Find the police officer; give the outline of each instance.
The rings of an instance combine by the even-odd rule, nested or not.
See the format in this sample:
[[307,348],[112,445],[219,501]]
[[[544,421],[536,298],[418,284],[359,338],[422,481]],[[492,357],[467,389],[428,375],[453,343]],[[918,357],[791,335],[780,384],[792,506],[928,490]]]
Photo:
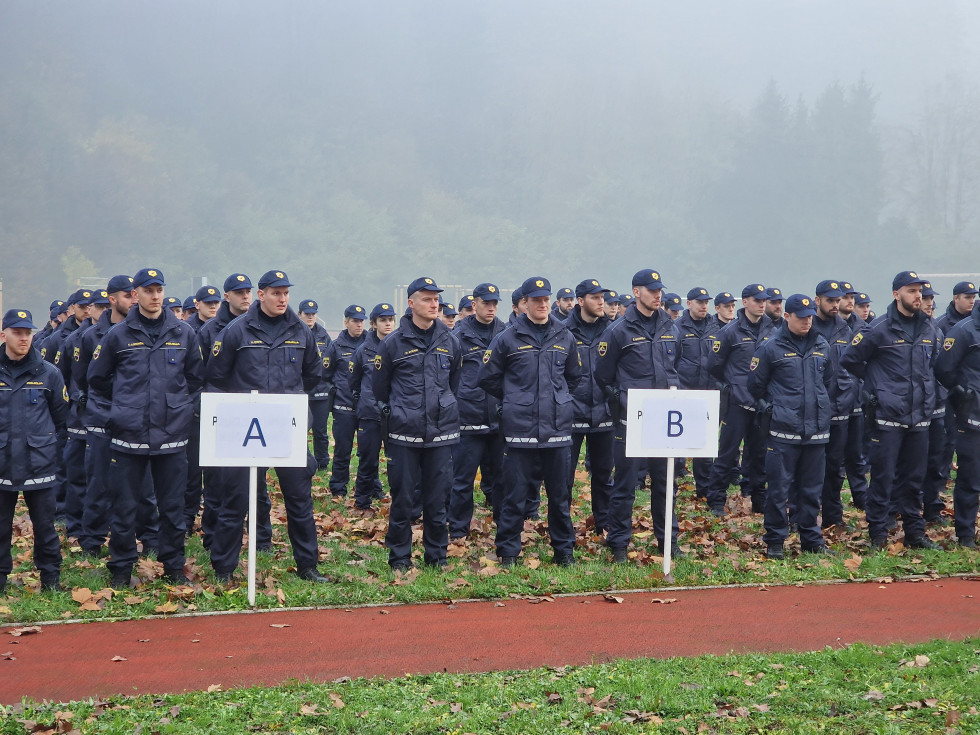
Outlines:
[[839,306],[839,315],[848,325],[855,334],[862,325],[857,314],[855,313],[856,297],[860,293],[850,282],[842,281],[841,286],[844,293]]
[[560,320],[566,320],[575,304],[575,295],[572,289],[568,287],[563,287],[558,290],[555,297],[555,302],[550,313]]
[[0,351],[0,462],[0,596],[4,591],[13,568],[11,550],[14,514],[19,493],[23,495],[33,527],[35,565],[39,572],[42,589],[58,590],[61,562],[60,540],[54,525],[56,469],[58,464],[56,434],[64,426],[68,409],[68,398],[62,377],[58,370],[42,360],[38,351],[32,348],[32,333],[35,328],[30,311],[14,309],[5,313],[2,320],[3,347]]
[[[945,507],[945,502],[942,494],[946,489],[951,467],[953,448],[950,447],[948,461],[946,460],[947,438],[946,434],[947,420],[947,389],[937,382],[935,386],[936,398],[929,430],[929,443],[926,470],[922,488],[922,501],[923,517],[927,524],[941,526],[947,524],[941,514]],[[927,314],[939,330],[940,345],[944,332],[935,318],[935,297],[940,294],[932,286],[931,281],[922,285],[923,312]]]
[[574,338],[565,325],[550,314],[551,284],[544,277],[531,277],[520,288],[527,302],[527,310],[512,327],[498,334],[486,352],[478,383],[487,393],[501,400],[501,430],[505,444],[502,484],[497,499],[500,505],[495,542],[497,555],[503,567],[512,567],[521,553],[523,524],[527,499],[536,486],[539,470],[548,495],[548,526],[556,565],[567,566],[574,564],[575,534],[570,515],[570,497],[568,479],[574,410],[571,393],[583,377]]
[[63,314],[62,308],[65,302],[62,300],[53,300],[49,307],[49,319],[45,326],[34,335],[33,340],[33,345],[36,346],[40,345],[46,337],[50,335],[55,328],[62,323],[62,319],[59,318],[59,314]]
[[893,302],[884,315],[854,337],[841,359],[841,366],[865,381],[865,415],[871,426],[871,482],[869,487],[866,512],[871,542],[876,549],[887,546],[888,518],[893,504],[901,514],[905,533],[905,545],[914,548],[938,548],[925,536],[925,525],[921,512],[921,489],[928,449],[928,431],[936,398],[932,370],[939,332],[932,321],[921,312],[921,291],[924,280],[913,271],[903,271],[893,278]]
[[[317,385],[322,372],[322,359],[311,331],[289,307],[289,288],[293,285],[283,271],[268,271],[258,281],[257,300],[245,314],[235,319],[222,331],[213,347],[206,374],[208,389],[226,392],[307,393]],[[315,473],[315,461],[309,453],[307,467],[276,467],[287,515],[287,527],[299,578],[320,583],[328,581],[317,569],[318,551],[312,499],[312,478]],[[220,503],[214,536],[211,546],[211,564],[219,581],[229,582],[238,564],[242,546],[243,523],[248,509],[248,468],[224,468],[214,476]]]
[[[83,553],[97,558],[103,555],[105,542],[109,532],[110,500],[107,478],[110,461],[110,445],[107,430],[110,405],[89,392],[87,374],[94,351],[111,327],[125,319],[135,301],[132,276],[116,275],[109,280],[106,289],[109,306],[90,329],[83,334],[77,360],[71,371],[78,392],[71,398],[80,405],[82,422],[86,432],[85,472],[86,482],[81,527],[78,541]],[[140,505],[137,537],[144,543],[144,549],[157,546],[159,523],[155,512],[150,512],[148,501],[151,493],[144,493]]]
[[604,311],[605,315],[610,321],[614,321],[619,318],[619,313],[620,301],[618,292],[609,289],[604,295]]
[[474,509],[474,484],[477,468],[482,467],[481,488],[494,509],[495,515],[499,515],[499,503],[494,501],[494,494],[499,483],[498,474],[503,458],[503,446],[499,431],[498,400],[485,392],[478,382],[484,356],[492,341],[506,327],[496,316],[500,295],[497,285],[482,282],[474,290],[474,314],[462,320],[454,333],[460,343],[462,362],[457,398],[460,417],[460,439],[454,453],[454,476],[450,497],[448,518],[450,539],[459,539],[469,535]]
[[353,360],[354,372],[351,378],[351,389],[356,401],[358,466],[354,487],[354,507],[362,511],[371,511],[372,500],[383,498],[383,490],[379,475],[379,457],[382,444],[381,417],[373,391],[373,375],[378,346],[395,328],[396,314],[391,304],[381,302],[371,310],[369,321],[371,327],[364,342],[356,351]]
[[474,295],[465,295],[460,299],[458,307],[458,315],[457,326],[464,319],[474,313],[473,303],[474,299]]
[[[602,336],[598,345],[595,378],[607,395],[615,428],[614,464],[615,472],[609,506],[606,542],[616,563],[625,562],[632,533],[632,515],[638,475],[643,467],[651,478],[651,507],[654,533],[662,550],[665,538],[666,458],[635,458],[626,456],[626,418],[627,393],[630,388],[663,389],[680,385],[676,367],[680,351],[679,330],[661,307],[664,285],[658,271],[645,269],[636,273],[632,278],[634,300],[625,316],[610,326]],[[674,514],[671,529],[673,556],[683,556],[676,543],[677,522]]]
[[945,334],[957,323],[965,319],[971,315],[978,293],[977,286],[973,282],[963,281],[956,284],[953,289],[953,297],[947,306],[944,314],[936,318],[936,326]]
[[775,328],[780,327],[783,319],[783,304],[784,300],[782,292],[779,288],[771,287],[766,288],[766,316],[771,319]]
[[389,565],[396,571],[412,567],[411,553],[414,488],[420,488],[423,512],[424,563],[429,566],[446,566],[447,541],[446,508],[453,477],[452,448],[459,441],[459,411],[454,393],[458,385],[461,363],[459,343],[448,328],[438,318],[439,295],[442,291],[432,278],[420,277],[408,285],[408,303],[412,315],[402,317],[399,327],[380,343],[375,359],[374,394],[386,423],[388,468],[392,499],[385,543],[389,550]]
[[760,415],[766,415],[767,433],[766,472],[768,487],[765,502],[764,525],[768,559],[783,559],[783,547],[789,531],[788,506],[793,509],[793,522],[798,526],[803,553],[829,553],[817,523],[825,465],[825,449],[830,433],[829,389],[834,379],[834,365],[828,358],[829,346],[826,340],[811,327],[816,310],[811,299],[803,294],[794,294],[785,301],[786,318],[780,313],[781,325],[767,342],[762,343],[751,360],[748,387]]
[[357,418],[354,398],[350,385],[350,379],[354,369],[353,355],[365,340],[364,322],[367,315],[363,307],[352,303],[344,311],[344,329],[329,346],[326,379],[331,381],[334,387],[333,406],[333,417],[334,457],[329,485],[331,493],[336,499],[347,496],[350,475],[350,463],[357,426]]
[[[841,500],[842,480],[839,472],[843,464],[849,439],[848,426],[853,411],[860,401],[860,384],[854,377],[840,367],[840,358],[852,339],[851,330],[839,315],[839,304],[844,295],[840,282],[831,278],[817,283],[815,300],[816,312],[812,321],[812,332],[823,337],[828,344],[827,361],[835,377],[827,389],[830,413],[829,436],[825,451],[825,463],[820,501],[822,528],[843,525],[843,506]],[[857,489],[852,487],[852,497]]]
[[[687,292],[686,310],[675,323],[678,329],[681,348],[677,368],[680,387],[684,389],[703,390],[716,389],[717,383],[708,370],[708,361],[713,340],[712,331],[712,320],[708,313],[710,298],[708,290],[703,287],[694,287]],[[711,458],[701,457],[692,459],[692,472],[698,497],[704,498],[712,464]]]
[[712,317],[713,323],[711,329],[714,333],[718,332],[725,326],[735,318],[735,297],[729,292],[719,292],[714,299],[715,313]]
[[684,309],[682,305],[680,295],[670,292],[668,292],[664,297],[664,307],[672,320],[677,320],[681,315]]
[[520,287],[519,287],[511,293],[512,307],[512,311],[508,319],[508,325],[512,325],[517,322],[520,315],[527,313],[527,304]]
[[184,301],[182,305],[182,319],[187,322],[190,322],[192,318],[196,315],[197,311],[196,301],[194,296],[189,296]]
[[440,313],[440,318],[443,322],[450,330],[454,329],[458,315],[457,311],[453,305],[449,303],[444,303]]
[[179,320],[183,320],[182,302],[176,297],[169,296],[165,298],[164,307],[170,309]]
[[137,556],[135,523],[143,481],[148,468],[152,476],[160,520],[158,557],[164,567],[164,574],[173,583],[186,583],[184,544],[183,491],[186,481],[186,451],[193,414],[195,395],[203,384],[203,362],[194,331],[163,307],[165,279],[160,269],[144,268],[134,276],[137,308],[130,310],[125,319],[109,330],[93,354],[87,375],[89,388],[102,402],[110,404],[108,423],[111,450],[108,482],[112,504],[109,547],[111,558],[107,564],[114,588],[128,588]]
[[62,344],[70,334],[78,329],[88,316],[93,293],[90,289],[78,289],[67,299],[67,317],[63,323],[50,334],[39,347],[43,359],[53,364]]
[[958,469],[953,494],[955,535],[963,548],[976,549],[976,523],[980,502],[980,306],[975,305],[970,315],[957,321],[944,337],[942,349],[935,363],[935,373],[938,379],[949,391],[950,403],[956,408],[956,451],[958,462]]
[[709,358],[709,373],[722,383],[722,421],[719,445],[719,455],[713,464],[707,488],[707,500],[712,513],[718,517],[724,517],[728,486],[731,475],[738,462],[739,447],[744,442],[742,469],[747,483],[741,492],[752,497],[752,512],[764,513],[765,489],[765,437],[760,428],[754,400],[746,388],[751,359],[755,352],[772,335],[774,328],[772,320],[765,317],[766,296],[763,284],[753,283],[742,289],[742,308],[738,310],[736,317],[718,332],[712,343],[712,352]]
[[631,304],[633,303],[634,297],[629,293],[620,293],[618,301],[617,318],[623,317]]
[[604,295],[606,291],[596,279],[586,279],[577,285],[575,291],[577,302],[565,323],[575,339],[579,360],[582,364],[583,378],[572,392],[575,412],[572,427],[572,443],[568,481],[570,497],[582,444],[586,442],[590,465],[591,501],[596,534],[601,534],[607,529],[614,457],[614,425],[606,403],[604,390],[597,384],[594,374],[600,338],[611,322],[604,314]]
[[327,469],[329,465],[329,435],[328,424],[334,392],[333,385],[327,378],[326,374],[330,366],[329,346],[332,340],[326,330],[317,320],[318,304],[310,298],[300,302],[298,311],[300,319],[312,330],[314,338],[322,356],[324,373],[319,383],[309,394],[309,404],[312,417],[312,427],[314,454],[317,463],[318,471]]
[[202,286],[196,293],[194,297],[195,301],[196,313],[186,321],[191,325],[195,332],[199,332],[206,322],[215,317],[218,311],[222,299],[216,287],[212,286]]
[[[192,532],[197,513],[201,511],[202,542],[205,548],[210,548],[216,523],[220,501],[214,489],[215,474],[222,471],[214,468],[199,468],[199,422],[195,421],[192,427],[191,441],[188,446],[188,483],[185,496],[185,518],[188,535]],[[245,273],[232,273],[223,282],[223,298],[214,317],[207,320],[197,333],[205,365],[209,360],[216,340],[231,321],[247,312],[253,301],[253,284]],[[259,552],[271,550],[272,530],[270,517],[271,507],[265,475],[261,473],[257,480],[257,494],[256,547]]]
[[855,295],[855,312],[857,316],[864,324],[869,324],[874,317],[871,308],[871,299],[866,293],[860,292]]

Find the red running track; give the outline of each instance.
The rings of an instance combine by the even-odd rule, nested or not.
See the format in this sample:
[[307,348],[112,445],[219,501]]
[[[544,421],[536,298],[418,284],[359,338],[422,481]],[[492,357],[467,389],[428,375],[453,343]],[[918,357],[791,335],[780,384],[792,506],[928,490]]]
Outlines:
[[[534,603],[526,599],[482,602],[266,612],[111,622],[44,625],[40,634],[9,637],[10,627],[0,631],[0,654],[10,652],[15,660],[0,659],[0,703],[11,704],[23,699],[66,701],[117,694],[164,693],[255,685],[274,685],[290,679],[327,682],[340,677],[397,677],[408,673],[469,672],[597,663],[620,658],[689,656],[735,652],[806,651],[855,643],[921,642],[937,638],[962,639],[980,635],[980,579],[949,578],[916,582],[852,583],[798,587],[688,589],[618,594],[621,604],[599,595],[568,597]],[[652,603],[653,598],[677,600],[669,604]]]

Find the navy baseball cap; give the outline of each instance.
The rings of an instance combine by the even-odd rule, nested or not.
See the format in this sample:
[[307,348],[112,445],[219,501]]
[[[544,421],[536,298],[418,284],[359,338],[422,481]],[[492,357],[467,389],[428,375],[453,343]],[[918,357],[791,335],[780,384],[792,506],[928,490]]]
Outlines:
[[841,283],[841,287],[845,295],[855,295],[859,293],[852,285],[851,283],[845,281]]
[[633,300],[633,295],[628,293],[620,293],[618,300],[619,303],[624,306],[628,306]]
[[15,328],[37,329],[32,321],[32,316],[30,311],[13,309],[6,312],[3,317],[2,324],[2,329]]
[[198,302],[212,303],[222,301],[221,296],[218,292],[217,288],[213,286],[203,286],[195,293],[195,300]]
[[164,300],[164,307],[173,309],[178,308],[182,308],[182,305],[179,299],[175,297],[166,297]]
[[111,294],[123,291],[132,291],[134,280],[131,276],[123,275],[116,275],[110,279],[106,288],[106,291]]
[[871,304],[871,299],[867,294],[863,293],[858,293],[855,297],[855,305]]
[[845,296],[845,292],[841,287],[841,283],[835,280],[824,280],[816,285],[815,294],[818,296],[832,298],[837,298]]
[[74,292],[70,294],[66,302],[66,306],[72,306],[78,303],[82,293],[82,289],[79,289]]
[[769,301],[783,301],[784,297],[780,289],[774,287],[770,287],[766,289],[766,299]]
[[164,274],[159,269],[149,268],[144,268],[137,272],[133,279],[132,288],[146,287],[152,285],[158,285],[165,286]]
[[978,290],[975,284],[972,282],[963,281],[956,284],[953,289],[953,295],[970,294],[977,294]]
[[[472,295],[467,295],[462,297],[460,301],[458,306],[458,310],[461,311],[468,308],[473,308],[474,296]],[[494,300],[500,300],[498,298]]]
[[521,290],[525,297],[532,298],[547,296],[551,296],[552,293],[550,283],[546,278],[536,276],[528,279],[521,285]]
[[919,277],[917,273],[913,271],[904,271],[897,274],[893,280],[893,290],[898,290],[903,287],[909,285],[924,284],[928,282],[926,279]]
[[54,300],[49,306],[49,311],[53,311],[60,307],[65,303],[61,300]]
[[344,318],[362,319],[361,320],[365,319],[366,315],[364,308],[358,305],[352,304],[347,307],[344,312]]
[[715,296],[714,300],[715,306],[725,304],[732,303],[736,300],[734,296],[729,292],[721,292]]
[[85,289],[81,289],[77,292],[78,296],[75,303],[82,306],[86,306],[91,305],[98,294],[98,292],[92,291]]
[[569,298],[573,298],[574,294],[571,288],[565,287],[559,289],[556,295],[556,299]]
[[522,287],[519,287],[512,292],[512,304],[515,305],[519,303],[524,297]]
[[766,288],[761,284],[757,283],[746,285],[742,290],[741,296],[743,299],[748,298],[754,298],[760,300],[767,300]]
[[596,279],[586,279],[579,283],[576,287],[574,292],[576,297],[582,297],[589,294],[605,293],[609,289],[604,289]]
[[251,281],[247,275],[240,273],[235,273],[228,276],[225,280],[223,286],[223,291],[228,292],[245,289],[251,290],[253,287]]
[[395,311],[391,305],[387,303],[383,303],[375,305],[370,314],[370,320],[374,320],[382,316],[396,316]]
[[52,321],[56,320],[59,313],[59,307],[54,307],[49,312],[49,320]]
[[793,314],[799,317],[803,318],[816,315],[816,310],[813,300],[809,297],[802,294],[794,294],[785,301],[784,311],[789,314]]
[[428,277],[420,277],[411,282],[407,288],[408,297],[419,291],[428,291],[441,293],[444,289],[439,288],[433,279]]
[[443,308],[443,316],[459,316],[454,306],[450,303],[446,303]]
[[[488,283],[481,283],[474,288],[472,296],[468,297],[471,301],[477,297],[482,299],[484,301],[500,301],[500,295],[499,290],[494,284]],[[460,303],[462,309],[463,300]]]
[[681,300],[679,295],[674,293],[667,293],[663,298],[665,308],[671,311],[681,311],[682,309]]
[[188,296],[184,301],[182,307],[183,311],[197,311],[197,308],[195,300],[193,296]]
[[91,303],[94,305],[109,305],[108,292],[104,290],[100,290],[93,292]]
[[299,313],[307,313],[314,314],[318,313],[318,306],[316,302],[312,300],[303,300],[300,304],[298,309]]
[[687,300],[699,300],[706,301],[711,299],[709,292],[704,287],[694,287],[687,294]]
[[263,289],[281,287],[289,287],[293,286],[284,272],[280,271],[268,271],[260,277],[258,284],[258,289]]
[[67,302],[63,302],[57,309],[57,314],[62,314],[67,313],[68,306]]
[[619,303],[619,295],[616,291],[610,290],[606,290],[604,293],[604,303]]
[[935,296],[940,294],[932,287],[931,282],[923,282],[922,296]]
[[632,279],[632,286],[637,287],[645,287],[654,290],[663,289],[665,286],[658,271],[649,269],[645,269],[635,273]]

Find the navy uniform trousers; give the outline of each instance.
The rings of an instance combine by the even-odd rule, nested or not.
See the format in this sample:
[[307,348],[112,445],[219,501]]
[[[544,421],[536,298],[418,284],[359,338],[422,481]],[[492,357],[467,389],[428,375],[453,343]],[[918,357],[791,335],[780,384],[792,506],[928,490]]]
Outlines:
[[159,531],[157,539],[157,556],[167,573],[182,573],[185,561],[184,534],[184,490],[186,483],[186,456],[184,451],[167,454],[150,455],[130,454],[111,449],[107,481],[111,503],[109,549],[111,557],[106,567],[113,573],[131,570],[138,558],[136,542],[139,508],[146,491],[144,485],[148,470],[151,477],[159,516]]
[[[494,500],[496,473],[488,475],[485,470],[501,466],[503,455],[503,442],[499,432],[479,434],[463,432],[453,452],[454,476],[449,500],[448,517],[450,539],[468,537],[474,513],[474,486],[477,469],[482,467],[481,478],[481,488],[494,509],[497,505]],[[494,518],[498,516],[495,509]]]
[[383,495],[383,490],[379,475],[380,469],[380,452],[382,444],[380,421],[368,419],[360,419],[357,428],[357,445],[358,467],[355,479],[354,494],[355,507],[363,510],[370,508],[373,499],[380,499]]
[[350,479],[350,464],[353,447],[358,424],[358,419],[354,409],[342,406],[335,406],[333,412],[333,423],[332,428],[335,445],[332,469],[329,485],[331,493],[336,496],[346,496]]
[[[232,574],[238,566],[242,548],[243,528],[248,509],[249,468],[222,468],[214,470],[216,488],[220,501],[217,516],[217,522],[210,549],[212,567],[217,575]],[[318,561],[318,546],[311,493],[313,476],[315,472],[315,461],[309,453],[307,467],[290,467],[276,468],[287,516],[287,531],[298,571],[314,568]],[[267,548],[271,540],[271,526],[267,540],[263,525],[269,521],[269,511],[260,504],[264,495],[268,503],[268,494],[261,492],[266,469],[258,467],[259,479],[256,527],[256,548]]]
[[542,480],[547,494],[548,514],[548,527],[554,555],[572,555],[575,543],[575,534],[570,515],[571,500],[568,481],[570,465],[570,447],[540,448],[516,448],[510,444],[504,451],[501,485],[494,501],[499,500],[500,507],[495,540],[496,552],[499,557],[520,555],[522,547],[521,535],[523,530],[528,498],[537,491]]
[[866,506],[866,513],[870,537],[875,540],[887,538],[889,513],[896,511],[901,514],[906,540],[919,539],[925,535],[925,523],[921,511],[921,490],[927,459],[929,439],[929,430],[914,430],[873,426],[870,451],[871,477]]
[[424,562],[428,565],[440,566],[445,564],[448,541],[446,518],[446,507],[453,476],[452,445],[416,448],[389,442],[386,452],[388,456],[388,470],[391,493],[388,528],[384,542],[389,550],[389,565],[411,564],[412,522],[416,516],[417,490],[420,488],[423,530]]
[[950,466],[946,461],[947,439],[946,435],[947,423],[945,415],[931,420],[929,428],[929,441],[925,475],[922,490],[923,516],[927,522],[939,520],[941,512],[945,509],[945,502],[942,494],[946,489],[947,480],[949,476]]
[[[23,495],[33,527],[34,543],[34,563],[40,574],[40,579],[43,584],[58,583],[62,558],[60,539],[54,524],[56,505],[56,488],[23,491]],[[7,577],[13,570],[11,547],[14,515],[19,492],[0,490],[0,576]]]
[[854,506],[860,510],[865,510],[868,488],[868,457],[870,453],[870,428],[867,424],[863,412],[852,412],[848,420],[848,435],[843,466],[850,490]]
[[313,438],[313,452],[317,465],[318,471],[327,469],[330,461],[328,421],[330,413],[330,401],[325,399],[317,400],[311,399],[308,406],[312,416],[311,426]]
[[751,495],[754,507],[763,506],[765,498],[765,455],[766,443],[762,431],[756,422],[756,413],[734,403],[729,406],[724,420],[721,425],[719,444],[719,455],[712,464],[710,479],[707,488],[707,502],[711,508],[723,508],[727,501],[727,492],[730,479],[739,461],[739,448],[744,439],[744,447],[742,459],[742,470],[748,486],[743,490],[743,494]]
[[[641,469],[650,475],[651,501],[651,511],[655,537],[663,549],[665,534],[665,516],[667,465],[667,458],[626,457],[625,425],[620,424],[615,433],[614,459],[615,473],[610,496],[606,529],[606,544],[611,549],[626,549],[632,537],[632,516],[637,486],[636,478]],[[673,548],[675,548],[678,531],[677,515],[673,512],[671,534]],[[672,490],[672,502],[676,503],[676,482]]]
[[[831,419],[828,442],[825,446],[825,464],[821,470],[823,481],[820,496],[821,526],[827,528],[836,525],[843,525],[843,504],[841,498],[843,482],[840,471],[847,451],[849,432],[849,422],[847,416],[842,420]],[[769,459],[767,451],[767,477]],[[771,479],[769,484],[770,490],[772,486]]]
[[977,514],[980,509],[980,431],[970,430],[957,430],[956,450],[958,461],[958,469],[953,495],[954,499],[955,531],[958,540],[963,541],[975,539]]
[[63,459],[65,477],[64,488],[65,492],[63,508],[66,526],[66,536],[70,537],[79,538],[83,531],[82,523],[84,510],[86,486],[85,463],[86,439],[84,430],[69,430],[64,450]]
[[596,533],[600,534],[607,528],[609,505],[613,487],[612,473],[614,461],[614,432],[612,428],[607,431],[588,433],[573,433],[570,457],[570,471],[568,482],[570,497],[582,444],[586,444],[587,456],[589,460],[591,503]]
[[764,542],[769,546],[782,546],[788,537],[789,527],[788,506],[792,509],[793,520],[798,526],[802,551],[815,551],[825,547],[823,536],[817,523],[824,478],[826,444],[795,444],[770,437],[766,453],[766,466],[768,485],[764,513]]

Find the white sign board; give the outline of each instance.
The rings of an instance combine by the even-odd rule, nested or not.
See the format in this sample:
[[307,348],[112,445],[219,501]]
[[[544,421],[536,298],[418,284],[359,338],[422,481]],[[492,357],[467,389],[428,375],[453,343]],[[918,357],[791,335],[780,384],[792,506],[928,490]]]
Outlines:
[[212,393],[201,393],[200,466],[207,467],[302,467],[307,465],[308,396],[303,394]]
[[714,390],[673,390],[629,389],[627,395],[626,456],[639,457],[717,457],[720,393]]

